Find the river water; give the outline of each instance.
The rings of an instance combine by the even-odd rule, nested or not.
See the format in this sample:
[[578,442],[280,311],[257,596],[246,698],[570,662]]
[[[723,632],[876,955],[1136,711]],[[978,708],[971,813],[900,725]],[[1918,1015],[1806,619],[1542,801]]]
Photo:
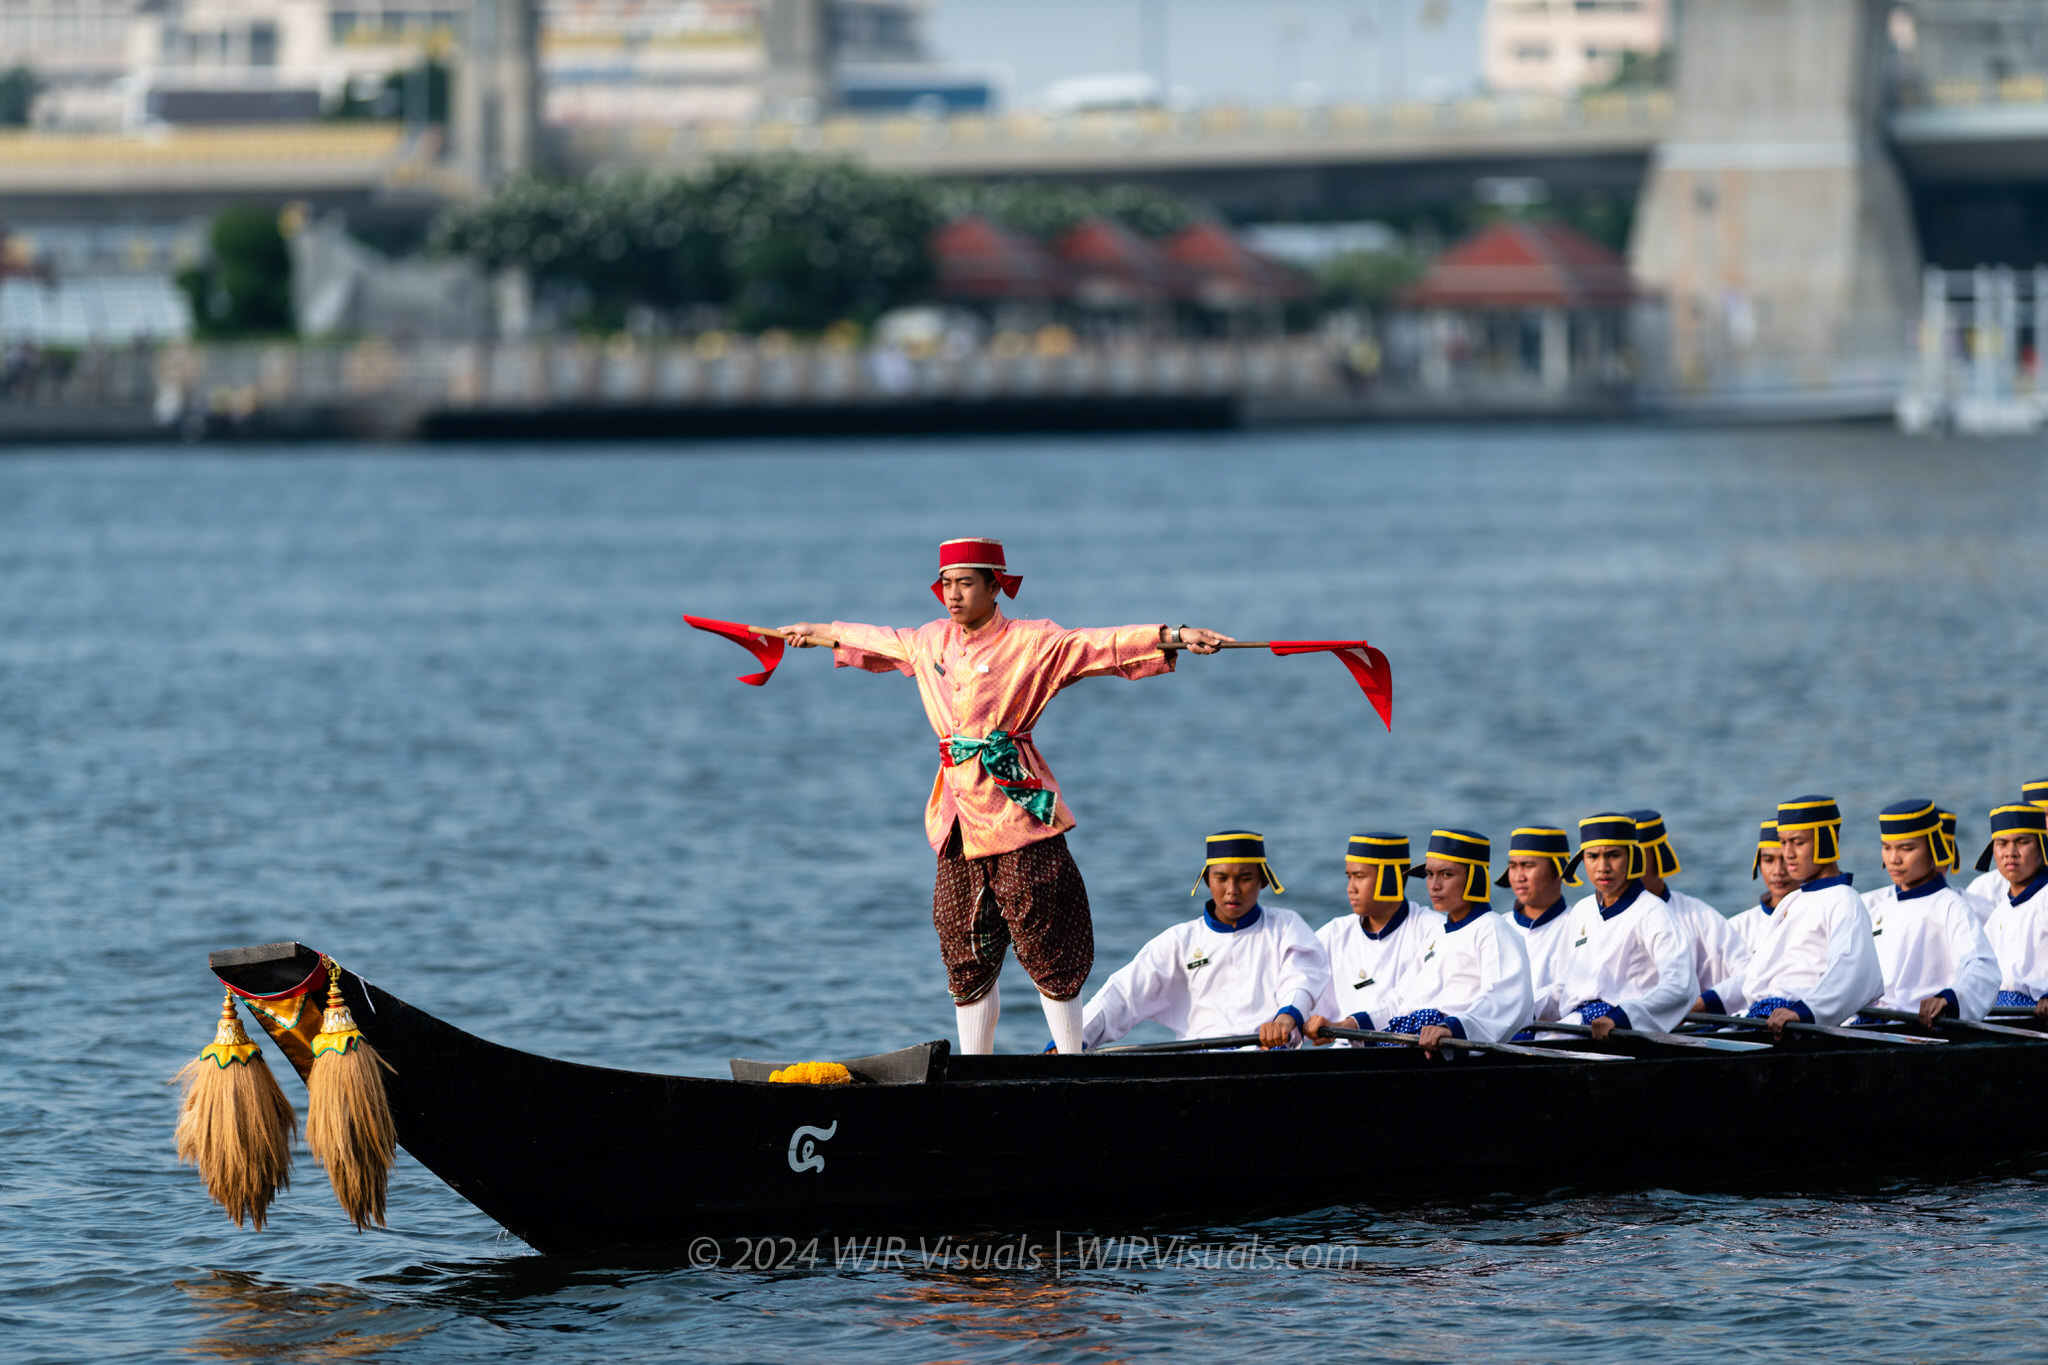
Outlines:
[[[2048,471],[2035,444],[1905,442],[1882,430],[1492,429],[662,447],[9,452],[0,462],[0,992],[0,1356],[12,1361],[239,1359],[861,1361],[1323,1358],[1559,1360],[2016,1357],[2039,1352],[2048,1275],[2048,1189],[2033,1166],[1847,1191],[1574,1195],[1417,1209],[1355,1207],[1223,1227],[1182,1216],[1121,1253],[1017,1268],[994,1245],[756,1268],[536,1257],[401,1155],[387,1232],[353,1233],[306,1156],[262,1235],[233,1228],[171,1156],[172,1072],[212,1036],[209,949],[298,937],[471,1032],[559,1057],[634,1069],[722,1075],[727,1057],[843,1057],[950,1034],[920,821],[934,747],[908,680],[832,670],[822,652],[793,654],[766,689],[735,684],[747,656],[679,618],[928,620],[936,541],[965,533],[1003,537],[1025,585],[1016,612],[1077,624],[1186,620],[1248,638],[1369,637],[1391,657],[1397,693],[1390,735],[1334,660],[1244,652],[1187,660],[1175,678],[1090,682],[1061,697],[1037,731],[1082,823],[1072,840],[1096,906],[1098,983],[1152,933],[1187,914],[1204,833],[1263,829],[1292,906],[1317,923],[1342,909],[1342,840],[1353,829],[1510,828],[1646,804],[1665,811],[1689,890],[1732,912],[1749,904],[1753,825],[1786,795],[1834,793],[1850,817],[1847,866],[1878,880],[1875,809],[1920,794],[1962,810],[1966,857],[1982,845],[1985,811],[2048,770],[2043,734]],[[1382,1130],[1275,1134],[1328,1147],[1331,1162],[1429,1160],[1428,1115],[1389,1115]],[[1602,1141],[1761,1141],[1769,1114],[1726,1114],[1689,1133],[1596,1135]],[[1015,966],[998,1047],[1035,1050],[1046,1030]],[[1883,1133],[1817,1133],[1790,1140],[1882,1143]]]

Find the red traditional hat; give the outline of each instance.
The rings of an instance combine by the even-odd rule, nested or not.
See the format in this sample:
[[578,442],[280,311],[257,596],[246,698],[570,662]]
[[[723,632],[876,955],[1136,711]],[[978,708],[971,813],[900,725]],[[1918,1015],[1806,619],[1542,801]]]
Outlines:
[[[942,542],[940,549],[940,573],[950,568],[979,568],[991,570],[1000,589],[1014,599],[1021,582],[1021,577],[1007,572],[1003,547],[999,540],[966,538]],[[935,580],[931,586],[935,596],[943,603],[944,599],[940,580]]]

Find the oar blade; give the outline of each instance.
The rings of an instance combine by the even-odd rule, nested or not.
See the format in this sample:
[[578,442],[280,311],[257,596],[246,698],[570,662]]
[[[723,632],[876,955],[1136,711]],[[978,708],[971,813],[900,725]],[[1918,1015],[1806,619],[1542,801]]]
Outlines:
[[1654,1033],[1648,1029],[1613,1029],[1627,1038],[1635,1038],[1667,1048],[1703,1048],[1708,1052],[1768,1052],[1773,1048],[1768,1044],[1745,1044],[1741,1038],[1709,1038],[1702,1033]]
[[[1942,1045],[1948,1041],[1942,1038],[1920,1037],[1895,1033],[1884,1033],[1833,1026],[1798,1022],[1784,1025],[1786,1030],[1875,1044]],[[1770,1026],[1766,1020],[1696,1012],[1686,1015],[1687,1022],[1726,1027],[1768,1030]]]
[[[1582,1052],[1566,1049],[1536,1048],[1507,1043],[1496,1043],[1450,1038],[1441,1044],[1449,1049],[1500,1053],[1553,1060],[1628,1061],[1627,1056]],[[1373,1042],[1388,1042],[1412,1045],[1418,1042],[1418,1035],[1382,1032],[1327,1025],[1325,1032],[1331,1037]]]
[[1200,1039],[1189,1039],[1147,1044],[1124,1044],[1090,1050],[1088,1055],[1166,1053],[1235,1049],[1259,1044],[1259,1037],[1256,1033]]

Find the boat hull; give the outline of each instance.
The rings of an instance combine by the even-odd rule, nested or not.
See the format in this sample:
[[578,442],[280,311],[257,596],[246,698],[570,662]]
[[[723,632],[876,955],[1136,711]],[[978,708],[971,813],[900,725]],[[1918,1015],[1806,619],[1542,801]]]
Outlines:
[[[402,1147],[520,1239],[547,1253],[717,1238],[959,1235],[998,1228],[1102,1228],[1131,1220],[1216,1219],[1342,1203],[1467,1197],[1574,1186],[1756,1189],[1864,1171],[1914,1171],[1934,1162],[2012,1158],[2038,1149],[2048,1103],[2048,1043],[1991,1039],[1933,1047],[1804,1040],[1756,1054],[1639,1048],[1625,1064],[1472,1057],[1433,1063],[1410,1049],[1322,1049],[1292,1053],[953,1057],[943,1042],[852,1064],[857,1073],[886,1079],[834,1086],[668,1076],[578,1065],[504,1047],[466,1033],[344,971],[341,986],[360,1028],[394,1068],[387,1082]],[[318,955],[293,943],[214,955],[221,979],[259,995],[303,979]],[[317,1008],[287,1026],[265,1016],[264,1024],[303,1073]],[[761,1064],[735,1063],[736,1074],[761,1075]]]

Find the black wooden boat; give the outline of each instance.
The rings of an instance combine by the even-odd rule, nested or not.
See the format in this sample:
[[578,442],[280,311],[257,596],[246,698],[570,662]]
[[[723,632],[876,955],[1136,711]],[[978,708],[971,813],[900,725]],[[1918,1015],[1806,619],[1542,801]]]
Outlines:
[[[563,1062],[486,1042],[343,971],[340,985],[359,1027],[395,1070],[386,1080],[402,1147],[455,1190],[536,1250],[560,1252],[717,1238],[956,1234],[1008,1227],[1074,1228],[1188,1217],[1210,1220],[1343,1203],[1592,1187],[1749,1188],[2022,1155],[2048,1146],[2048,1043],[1955,1034],[1944,1047],[1797,1037],[1765,1052],[1731,1053],[1572,1041],[1567,1046],[1626,1055],[1626,1063],[1478,1056],[1437,1063],[1408,1048],[1060,1056],[954,1056],[944,1041],[846,1062],[856,1083],[831,1086],[767,1082],[774,1064],[735,1060],[731,1080],[636,1073]],[[210,964],[224,983],[256,997],[325,981],[314,949],[283,943],[214,953]],[[304,1002],[273,1001],[256,1012],[302,1077],[310,1066],[321,991]]]

